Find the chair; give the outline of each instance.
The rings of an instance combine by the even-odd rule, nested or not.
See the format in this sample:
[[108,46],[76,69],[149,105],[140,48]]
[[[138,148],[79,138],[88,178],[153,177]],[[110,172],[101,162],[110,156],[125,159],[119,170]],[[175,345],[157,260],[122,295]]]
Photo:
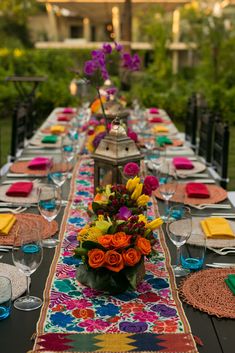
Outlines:
[[228,181],[228,167],[229,145],[229,134],[230,136],[229,128],[228,124],[220,121],[216,121],[215,123],[214,130],[214,136],[212,154],[212,167],[217,174],[217,177],[215,176],[217,180],[219,180],[221,186],[226,189]]
[[207,108],[204,108],[201,113],[200,120],[199,134],[199,138],[198,155],[202,157],[205,161],[207,165],[211,165],[212,153],[213,134],[214,130],[214,120],[215,122],[214,116],[211,111]]
[[188,100],[186,117],[185,126],[185,140],[189,142],[191,147],[195,152],[196,148],[197,130],[198,120],[198,110],[197,99],[197,95],[194,93]]

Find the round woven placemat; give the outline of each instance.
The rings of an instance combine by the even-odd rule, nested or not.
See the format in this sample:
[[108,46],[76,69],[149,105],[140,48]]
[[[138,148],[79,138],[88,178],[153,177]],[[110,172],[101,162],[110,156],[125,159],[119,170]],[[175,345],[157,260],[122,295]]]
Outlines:
[[26,276],[21,272],[14,266],[3,263],[0,263],[0,276],[4,276],[9,278],[11,280],[12,290],[12,300],[14,300],[19,297],[26,291],[27,287]]
[[28,196],[26,197],[11,197],[6,195],[6,191],[9,189],[10,185],[1,185],[0,188],[0,200],[6,202],[16,203],[22,205],[25,203],[36,203],[38,202],[37,187],[34,186],[32,190]]
[[7,236],[0,236],[0,245],[15,245],[17,246],[21,244],[18,242],[14,243],[15,238],[17,233],[18,238],[23,238],[27,240],[31,241],[38,238],[38,235],[42,239],[48,238],[54,235],[58,230],[58,225],[56,221],[49,222],[39,215],[30,214],[24,213],[26,214],[19,214],[15,216],[17,220],[11,229]]
[[[205,236],[201,227],[200,222],[200,221],[204,219],[205,218],[193,217],[192,222],[192,233],[190,237],[187,241],[187,243],[198,246],[203,246],[204,244],[204,240]],[[235,247],[235,237],[229,237],[219,238],[219,237],[211,239],[208,236],[206,239],[206,246],[209,247],[217,248],[230,247]],[[235,235],[235,222],[233,221],[227,220],[234,233]]]
[[[27,174],[41,176],[47,176],[48,172],[47,170],[33,170],[29,168],[28,167],[29,161],[16,161],[15,164],[14,162],[10,168],[11,173]],[[52,172],[61,170],[60,165],[59,165],[55,163],[53,167]],[[62,166],[62,171],[65,171],[66,169],[66,163],[63,163]],[[70,164],[69,166],[69,170],[71,170],[72,169],[72,165]]]
[[191,169],[185,170],[187,169],[176,169],[177,176],[181,176],[185,177],[189,176],[193,174],[202,172],[206,169],[206,165],[200,162],[197,162],[193,161],[192,163],[194,167]]
[[[184,202],[184,203],[189,205],[191,204],[198,205],[206,203],[209,204],[213,204],[218,203],[226,199],[227,197],[227,191],[220,187],[216,185],[206,185],[208,189],[210,194],[210,198],[192,198],[187,197],[185,190],[186,184],[179,184],[178,183],[176,192],[174,195],[170,200],[170,201],[175,202]],[[164,199],[158,190],[155,191],[155,196],[159,199],[164,200]]]
[[179,289],[179,293],[183,300],[195,308],[205,312],[211,315],[215,315],[221,318],[230,318],[235,319],[235,297],[228,287],[224,281],[228,274],[235,274],[235,269],[207,269],[195,273],[189,276],[180,284]]

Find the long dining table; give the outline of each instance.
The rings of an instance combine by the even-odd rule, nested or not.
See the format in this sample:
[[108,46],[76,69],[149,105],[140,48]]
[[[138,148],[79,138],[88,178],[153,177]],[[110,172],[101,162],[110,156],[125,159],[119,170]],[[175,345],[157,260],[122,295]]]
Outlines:
[[[233,353],[235,350],[235,320],[229,319],[219,318],[196,309],[182,301],[182,314],[186,319],[186,325],[194,338],[194,345],[187,350],[185,346],[179,350],[161,350],[160,346],[155,348],[150,351],[169,352],[191,352],[220,353]],[[37,338],[37,334],[39,315],[42,322],[42,310],[40,315],[40,309],[35,311],[27,312],[20,311],[12,307],[12,311],[10,315],[7,319],[0,321],[0,353],[23,353],[31,351],[38,352],[34,346],[35,338]],[[60,245],[55,249],[43,249],[43,259],[41,264],[31,277],[31,286],[30,293],[44,299],[44,308],[48,303],[48,287],[45,291],[45,285],[49,278],[53,277],[55,270],[55,262],[59,257],[59,252]],[[71,179],[67,180],[62,189],[62,199],[69,200],[67,205],[63,206],[59,214],[56,219],[59,225],[59,235],[62,244],[63,238],[65,221],[68,217],[71,210],[72,204],[70,203],[71,193],[75,191],[75,186],[79,184],[79,180],[85,181],[80,173],[81,168],[91,167],[88,155],[83,156],[79,156]],[[51,156],[61,153],[59,149],[44,149],[33,147],[29,144],[24,150],[20,158],[30,158],[36,155]],[[165,224],[161,230],[162,241],[166,247],[165,251],[171,255],[167,257],[170,263],[175,263],[176,259],[176,249],[166,235]],[[221,262],[221,257],[212,251],[207,250],[206,253],[205,263]],[[178,296],[177,291],[177,285],[181,282],[182,278],[174,279],[172,275],[171,284],[175,297],[179,302],[179,306],[181,306],[181,301]],[[154,198],[153,203],[158,213],[164,213],[164,202],[160,200],[156,202]],[[12,264],[12,257],[11,252],[1,253],[3,263]],[[206,216],[212,212],[211,210],[193,210],[194,214],[201,214]],[[40,351],[51,352],[56,351],[67,352],[67,350],[58,350],[55,348],[47,349],[42,346]],[[222,257],[222,262],[233,262],[234,257],[230,255]],[[39,214],[37,207],[29,207],[26,212],[28,213]],[[137,351],[149,351],[147,341]],[[97,351],[112,352],[113,349],[97,348]],[[85,209],[76,209],[76,217],[83,213]],[[48,120],[55,115],[56,109],[47,120],[41,129],[47,126]],[[70,350],[75,352],[94,351],[96,350],[86,350],[82,349]],[[125,351],[121,346],[118,350],[117,345],[113,351]],[[14,181],[14,178],[8,178],[7,176],[2,179]],[[222,203],[229,204],[228,198]],[[171,348],[178,345],[173,342]],[[234,213],[234,207],[229,211]],[[167,157],[171,158],[170,151]],[[193,158],[198,157],[192,154]],[[136,351],[133,347],[131,351]],[[189,178],[186,180],[194,180]],[[81,191],[83,187],[81,183]]]

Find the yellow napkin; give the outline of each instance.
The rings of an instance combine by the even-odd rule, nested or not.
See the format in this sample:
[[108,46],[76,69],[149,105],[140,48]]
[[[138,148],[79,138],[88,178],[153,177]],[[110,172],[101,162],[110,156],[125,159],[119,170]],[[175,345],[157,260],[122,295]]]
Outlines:
[[16,217],[14,215],[10,214],[0,214],[0,235],[8,235],[12,227],[16,221]]
[[164,132],[168,133],[169,131],[169,130],[166,126],[162,125],[157,125],[159,126],[155,126],[153,129],[155,133],[159,133]]
[[50,127],[51,134],[52,133],[63,133],[65,131],[65,127],[60,125],[54,125]]
[[235,236],[232,229],[231,228],[229,223],[226,219],[219,217],[215,217],[213,218],[207,218],[203,220],[200,222],[203,230],[205,234],[208,238],[217,237],[233,237]]

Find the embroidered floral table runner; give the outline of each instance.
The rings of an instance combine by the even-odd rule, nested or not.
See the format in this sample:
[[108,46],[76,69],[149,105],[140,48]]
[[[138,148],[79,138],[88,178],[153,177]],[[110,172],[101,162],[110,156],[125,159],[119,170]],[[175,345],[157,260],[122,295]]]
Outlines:
[[[158,240],[156,247],[159,254],[145,263],[146,273],[144,281],[140,284],[135,292],[128,292],[114,296],[108,296],[79,284],[76,278],[76,267],[80,262],[72,256],[74,249],[77,245],[77,232],[90,220],[86,211],[88,204],[93,200],[93,161],[86,156],[81,158],[75,169],[71,184],[70,201],[65,211],[60,231],[61,247],[57,249],[51,268],[44,293],[44,302],[37,328],[37,336],[33,352],[147,352],[152,351],[177,353],[182,352],[193,353],[197,351],[190,329],[189,325],[178,297],[171,267],[169,254],[165,242],[161,229],[156,236]],[[153,218],[156,204],[149,203],[148,218]]]

